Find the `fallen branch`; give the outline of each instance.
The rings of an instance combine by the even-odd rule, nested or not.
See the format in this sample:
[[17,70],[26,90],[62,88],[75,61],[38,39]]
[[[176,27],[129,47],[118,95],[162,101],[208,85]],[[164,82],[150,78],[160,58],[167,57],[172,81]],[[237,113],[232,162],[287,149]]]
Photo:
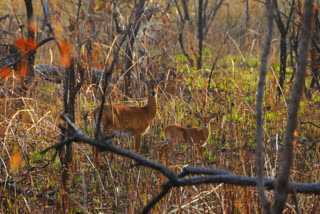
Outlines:
[[[36,73],[41,77],[48,81],[55,83],[62,83],[65,75],[65,68],[61,66],[57,65],[43,64],[38,64],[34,66]],[[94,84],[99,85],[101,81],[105,78],[106,73],[104,71],[96,69],[92,69],[92,73],[89,73],[89,76],[87,77],[89,81]],[[83,69],[87,69],[85,68],[80,68]]]
[[14,191],[20,194],[21,193],[25,191],[23,189],[16,186],[16,183],[20,183],[18,182],[8,182],[10,181],[0,179],[0,186],[3,186],[7,188],[12,191]]

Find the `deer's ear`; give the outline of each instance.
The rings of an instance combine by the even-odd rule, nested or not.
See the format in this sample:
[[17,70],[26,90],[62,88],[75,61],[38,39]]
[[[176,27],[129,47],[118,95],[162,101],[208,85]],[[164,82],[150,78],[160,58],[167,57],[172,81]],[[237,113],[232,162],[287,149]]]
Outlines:
[[147,85],[149,85],[149,82],[143,73],[140,73],[140,80],[142,81]]
[[157,86],[163,79],[164,81],[165,75],[165,73],[161,73],[158,77],[156,81]]

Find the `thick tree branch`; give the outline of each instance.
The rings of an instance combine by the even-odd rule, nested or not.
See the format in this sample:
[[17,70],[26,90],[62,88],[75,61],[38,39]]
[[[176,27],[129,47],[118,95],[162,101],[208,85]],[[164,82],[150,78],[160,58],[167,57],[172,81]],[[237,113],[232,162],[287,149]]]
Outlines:
[[305,72],[307,65],[308,56],[311,37],[311,29],[313,14],[313,0],[306,0],[304,3],[304,8],[302,24],[302,29],[301,38],[299,44],[299,54],[298,58],[296,75],[289,108],[285,138],[283,154],[284,159],[281,165],[280,172],[277,178],[277,183],[274,195],[274,205],[271,213],[282,213],[287,199],[288,193],[288,181],[293,160],[293,149],[294,133],[297,127],[297,117],[302,93],[305,82]]
[[260,73],[258,84],[258,89],[256,99],[256,124],[257,122],[256,131],[256,155],[257,177],[257,186],[258,190],[264,209],[264,213],[270,213],[270,203],[266,197],[264,191],[264,167],[263,144],[264,140],[263,131],[263,126],[262,107],[263,103],[264,91],[265,82],[267,74],[267,65],[270,48],[272,39],[273,29],[273,4],[270,0],[266,0],[266,10],[268,25],[268,30],[261,58],[261,62]]

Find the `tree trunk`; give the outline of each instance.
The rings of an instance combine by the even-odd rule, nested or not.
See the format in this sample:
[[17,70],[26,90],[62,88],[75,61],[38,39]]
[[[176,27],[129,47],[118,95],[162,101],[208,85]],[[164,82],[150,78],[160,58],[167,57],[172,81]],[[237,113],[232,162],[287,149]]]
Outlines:
[[272,213],[276,213],[278,214],[282,213],[288,196],[289,189],[288,180],[289,182],[290,170],[292,165],[293,159],[293,153],[294,147],[293,143],[294,139],[294,133],[297,128],[297,119],[299,107],[300,102],[305,82],[305,76],[307,65],[311,35],[311,27],[313,15],[313,0],[304,0],[304,7],[302,23],[301,38],[299,44],[299,54],[297,62],[297,68],[295,80],[290,102],[288,115],[287,120],[287,125],[284,142],[284,147],[282,156],[284,158],[281,164],[280,171],[277,180],[276,187],[274,193],[274,204],[272,209]]
[[281,32],[280,43],[280,71],[278,91],[279,96],[281,96],[282,90],[284,84],[286,72],[287,54],[286,34],[282,33]]
[[144,13],[144,6],[145,0],[140,0],[137,6],[136,7],[135,16],[135,20],[133,25],[133,29],[130,30],[128,43],[126,47],[126,62],[125,71],[127,72],[125,75],[125,94],[130,97],[131,97],[131,77],[133,61],[133,48],[137,34],[139,30],[143,13]]
[[[76,93],[75,86],[76,83],[74,67],[74,60],[72,60],[70,67],[66,69],[65,75],[64,90],[64,113],[68,114],[71,121],[74,122],[75,120],[75,107],[74,109]],[[72,143],[68,143],[62,150],[59,155],[62,168],[61,176],[62,180],[62,191],[61,209],[65,212],[69,208],[70,204],[70,199],[65,195],[69,192],[68,189],[68,184],[70,167],[72,162]],[[71,128],[68,126],[62,129],[61,141],[66,140],[69,136],[71,132],[67,131]]]
[[[35,36],[33,26],[33,11],[32,0],[25,0],[26,11],[27,11],[28,32],[27,37],[28,35],[28,39],[35,40]],[[33,79],[34,75],[35,75],[34,72],[33,66],[34,68],[35,55],[35,51],[29,51],[27,55],[28,70],[26,79],[25,83],[30,83],[30,80]]]
[[203,38],[203,0],[199,0],[198,13],[198,46],[198,54],[197,65],[197,69],[200,70],[202,66],[202,64],[201,66],[202,60]]

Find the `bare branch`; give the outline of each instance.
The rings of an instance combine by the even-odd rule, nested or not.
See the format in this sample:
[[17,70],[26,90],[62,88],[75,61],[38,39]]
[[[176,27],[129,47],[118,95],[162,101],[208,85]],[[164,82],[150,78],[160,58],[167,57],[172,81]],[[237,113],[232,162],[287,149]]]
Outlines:
[[267,0],[266,3],[266,10],[268,25],[268,30],[261,58],[261,62],[260,73],[258,84],[258,89],[256,99],[256,124],[257,122],[256,131],[256,150],[257,182],[257,186],[258,190],[264,209],[264,213],[270,213],[270,203],[266,197],[264,191],[264,167],[263,144],[264,141],[263,130],[262,103],[263,103],[264,91],[265,82],[267,74],[267,65],[270,48],[272,39],[273,29],[273,5],[271,1]]
[[18,193],[20,193],[24,192],[24,190],[20,188],[19,189],[16,185],[17,182],[12,183],[7,181],[8,180],[3,181],[5,180],[0,179],[0,186],[3,186],[7,188],[12,191],[14,191]]
[[239,15],[235,21],[233,22],[228,31],[222,43],[221,44],[217,54],[213,63],[211,69],[208,82],[208,92],[210,88],[212,75],[215,68],[217,62],[220,56],[220,53],[224,44],[226,43],[227,39],[228,38],[231,31],[236,25],[237,22],[241,16],[241,14],[239,14]]
[[105,97],[106,92],[109,82],[110,79],[114,70],[114,68],[116,61],[118,57],[117,57],[121,49],[121,47],[124,41],[130,30],[130,24],[129,24],[122,38],[121,39],[115,52],[113,60],[111,64],[108,72],[104,77],[103,95],[101,101],[100,110],[97,123],[96,136],[96,137],[100,136],[100,126],[103,110],[104,109]]
[[299,52],[296,75],[293,89],[291,97],[288,115],[286,132],[285,137],[285,146],[283,151],[283,155],[284,159],[281,165],[280,172],[277,179],[277,183],[274,195],[274,205],[271,213],[282,213],[287,199],[288,193],[288,181],[293,160],[293,150],[294,132],[297,127],[297,117],[302,93],[305,82],[305,70],[306,70],[310,44],[311,38],[311,28],[313,16],[313,0],[306,0],[304,3],[304,7],[302,25],[302,30],[301,37],[299,45]]
[[320,126],[310,121],[306,121],[300,120],[300,123],[303,124],[310,124],[318,128],[320,128]]

